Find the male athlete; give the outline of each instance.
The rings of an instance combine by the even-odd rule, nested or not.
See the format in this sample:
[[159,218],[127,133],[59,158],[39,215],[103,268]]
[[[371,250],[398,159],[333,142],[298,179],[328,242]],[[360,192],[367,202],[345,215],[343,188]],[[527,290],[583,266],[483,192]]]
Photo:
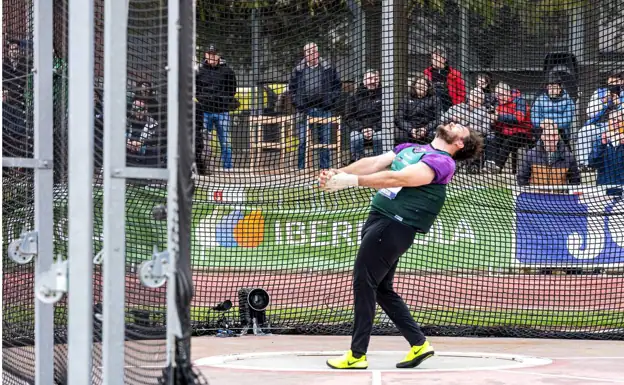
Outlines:
[[362,230],[362,240],[354,266],[353,281],[355,317],[351,348],[345,355],[327,361],[328,366],[337,369],[367,369],[366,354],[372,329],[377,302],[410,344],[411,349],[403,361],[397,363],[396,368],[414,368],[435,354],[434,350],[411,315],[404,301],[393,289],[393,280],[400,256],[406,252],[413,243],[416,233],[427,233],[443,206],[446,196],[446,186],[454,175],[456,161],[466,160],[478,156],[484,145],[480,135],[459,124],[451,123],[437,128],[436,136],[429,145],[422,145],[406,143],[398,146],[393,151],[374,157],[364,158],[342,169],[322,171],[319,177],[320,187],[325,191],[336,191],[349,187],[367,187],[379,189],[372,202],[369,216]]

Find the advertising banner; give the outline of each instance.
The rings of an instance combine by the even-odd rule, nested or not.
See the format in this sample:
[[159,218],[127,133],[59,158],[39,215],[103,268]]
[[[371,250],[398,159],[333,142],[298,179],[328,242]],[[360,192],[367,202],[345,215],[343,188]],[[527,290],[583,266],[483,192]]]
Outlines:
[[[361,229],[367,217],[369,208],[368,202],[363,201],[336,208],[322,207],[295,209],[281,208],[277,205],[249,206],[226,204],[197,204],[194,213],[201,213],[194,227],[194,264],[215,267],[313,269],[350,268],[355,258],[360,241]],[[401,268],[420,269],[443,269],[503,267],[511,264],[513,248],[513,216],[510,210],[513,201],[510,191],[495,189],[467,189],[454,191],[449,197],[442,213],[429,233],[425,235],[417,235],[413,246],[401,261]],[[496,206],[486,204],[495,200]]]
[[516,260],[522,264],[556,266],[582,264],[604,265],[624,263],[624,203],[621,198],[600,194],[569,195],[525,192],[518,195],[516,199]]

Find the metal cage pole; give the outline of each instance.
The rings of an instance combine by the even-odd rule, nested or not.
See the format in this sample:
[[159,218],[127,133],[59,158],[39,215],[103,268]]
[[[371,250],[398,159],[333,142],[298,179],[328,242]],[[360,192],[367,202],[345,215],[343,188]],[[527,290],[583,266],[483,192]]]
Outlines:
[[180,7],[180,1],[169,1],[168,6],[168,37],[167,48],[168,52],[167,67],[167,116],[167,169],[168,173],[167,196],[167,249],[169,260],[169,270],[167,279],[167,366],[172,369],[169,373],[171,382],[175,372],[175,361],[176,339],[182,337],[177,304],[176,287],[176,267],[179,250],[179,218],[178,195],[178,162],[179,158],[178,143],[179,115],[179,63]]
[[[53,159],[54,155],[53,140],[53,3],[47,0],[34,0],[34,7],[34,157],[37,163],[34,167],[35,202],[35,228],[38,233],[37,256],[35,264],[35,288],[39,287],[42,274],[50,270],[54,261],[53,252],[54,248],[53,233],[54,222],[53,199]],[[54,375],[54,362],[51,358],[54,354],[54,304],[46,303],[35,297],[35,384],[40,385],[52,384]]]
[[382,69],[381,73],[382,87],[382,127],[387,130],[394,132],[394,126],[395,108],[394,104],[395,88],[394,81],[395,83],[395,32],[394,13],[395,7],[394,0],[384,0],[382,7],[382,42],[381,46],[382,60]]
[[82,385],[91,383],[93,335],[93,204],[94,112],[94,7],[93,0],[69,0],[69,7],[69,83],[69,124],[68,139],[69,143],[68,182],[69,186],[68,215],[70,219],[68,224],[69,244],[68,266],[69,276],[68,307],[68,366],[67,373],[69,385]]
[[103,294],[102,348],[103,362],[102,372],[104,385],[124,385],[125,331],[125,272],[126,268],[125,257],[125,206],[126,184],[124,173],[126,162],[126,84],[128,5],[128,0],[105,0],[104,37],[104,121],[104,210],[103,223],[104,227]]

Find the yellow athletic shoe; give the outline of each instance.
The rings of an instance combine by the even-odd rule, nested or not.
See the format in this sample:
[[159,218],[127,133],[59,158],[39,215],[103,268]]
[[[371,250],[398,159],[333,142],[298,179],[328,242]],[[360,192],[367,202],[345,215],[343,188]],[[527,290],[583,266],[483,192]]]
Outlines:
[[340,357],[327,360],[326,362],[328,366],[334,369],[367,369],[368,365],[365,354],[359,358],[354,358],[351,350],[350,350]]
[[434,349],[427,340],[423,345],[417,346],[412,346],[410,351],[402,361],[396,364],[396,368],[414,368],[421,364],[424,361],[434,355]]

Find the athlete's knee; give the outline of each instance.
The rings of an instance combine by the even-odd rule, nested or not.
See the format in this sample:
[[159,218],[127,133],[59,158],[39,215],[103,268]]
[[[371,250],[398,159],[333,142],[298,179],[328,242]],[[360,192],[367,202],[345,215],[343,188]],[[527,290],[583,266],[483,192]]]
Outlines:
[[353,285],[354,289],[362,288],[366,287],[371,288],[374,290],[378,290],[378,285],[374,278],[372,273],[366,264],[363,263],[357,264],[357,262],[354,268],[353,279]]

